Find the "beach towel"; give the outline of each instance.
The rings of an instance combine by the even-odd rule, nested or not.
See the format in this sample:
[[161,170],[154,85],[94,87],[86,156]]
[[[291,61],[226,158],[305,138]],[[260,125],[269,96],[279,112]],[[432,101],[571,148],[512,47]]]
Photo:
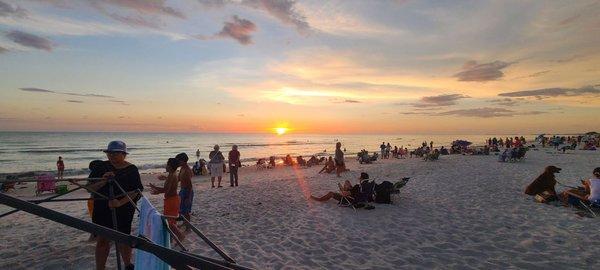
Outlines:
[[[162,221],[162,217],[153,205],[144,197],[142,197],[139,202],[140,210],[138,233],[146,237],[156,244],[169,248],[170,248],[170,238],[167,230]],[[136,269],[163,270],[169,270],[170,266],[154,255],[141,250],[136,250],[135,255],[135,265]]]

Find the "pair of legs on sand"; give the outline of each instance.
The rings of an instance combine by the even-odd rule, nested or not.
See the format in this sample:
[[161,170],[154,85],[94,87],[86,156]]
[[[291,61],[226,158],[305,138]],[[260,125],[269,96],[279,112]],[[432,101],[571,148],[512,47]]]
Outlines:
[[[111,248],[112,243],[109,239],[98,236],[97,238],[96,251],[95,253],[96,267],[97,270],[101,270],[105,269],[105,265]],[[128,246],[119,244],[118,243],[117,247],[119,251],[121,258],[124,263],[126,267],[133,264],[131,262],[132,252],[132,248]]]
[[217,185],[217,187],[221,188],[219,187],[223,187],[221,185],[222,176],[217,176],[219,177],[211,177],[211,180],[212,188],[215,188],[214,182],[215,184],[215,178],[219,179],[218,180]]

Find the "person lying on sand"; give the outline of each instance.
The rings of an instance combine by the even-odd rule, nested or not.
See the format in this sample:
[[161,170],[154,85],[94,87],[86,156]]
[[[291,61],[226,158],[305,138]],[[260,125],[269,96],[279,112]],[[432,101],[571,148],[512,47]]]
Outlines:
[[525,194],[533,196],[545,194],[546,200],[551,200],[553,196],[555,198],[556,194],[555,187],[556,184],[555,173],[559,173],[561,169],[555,166],[547,166],[542,174],[537,177],[531,184],[527,186],[525,190]]
[[583,187],[575,188],[563,191],[559,197],[565,206],[572,205],[579,206],[579,201],[586,201],[594,203],[600,203],[600,167],[598,167],[593,170],[593,177],[587,180],[583,180],[582,183]]
[[335,169],[335,164],[332,157],[330,156],[327,161],[325,165],[318,173],[326,172],[327,173],[332,173]]

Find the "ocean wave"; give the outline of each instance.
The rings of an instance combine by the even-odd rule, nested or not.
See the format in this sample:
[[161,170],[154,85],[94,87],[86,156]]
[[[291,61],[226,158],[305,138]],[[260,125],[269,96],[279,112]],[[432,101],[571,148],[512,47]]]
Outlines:
[[316,142],[307,142],[289,141],[285,141],[287,142],[275,143],[228,143],[218,144],[222,147],[229,147],[235,145],[239,147],[261,147],[278,146],[299,145],[315,145],[326,144],[328,143]]
[[[32,149],[20,150],[16,152],[23,153],[35,154],[56,153],[64,153],[87,152],[101,152],[105,149],[101,148],[40,148],[36,149]],[[173,149],[178,147],[128,147],[128,151],[144,150],[159,149]]]

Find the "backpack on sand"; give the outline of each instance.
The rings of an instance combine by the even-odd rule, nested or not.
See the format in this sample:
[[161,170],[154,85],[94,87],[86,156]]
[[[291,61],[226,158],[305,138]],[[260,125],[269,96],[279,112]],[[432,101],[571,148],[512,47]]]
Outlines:
[[375,203],[379,203],[390,204],[392,203],[391,199],[391,195],[393,187],[392,183],[388,181],[385,181],[380,184],[375,186]]

